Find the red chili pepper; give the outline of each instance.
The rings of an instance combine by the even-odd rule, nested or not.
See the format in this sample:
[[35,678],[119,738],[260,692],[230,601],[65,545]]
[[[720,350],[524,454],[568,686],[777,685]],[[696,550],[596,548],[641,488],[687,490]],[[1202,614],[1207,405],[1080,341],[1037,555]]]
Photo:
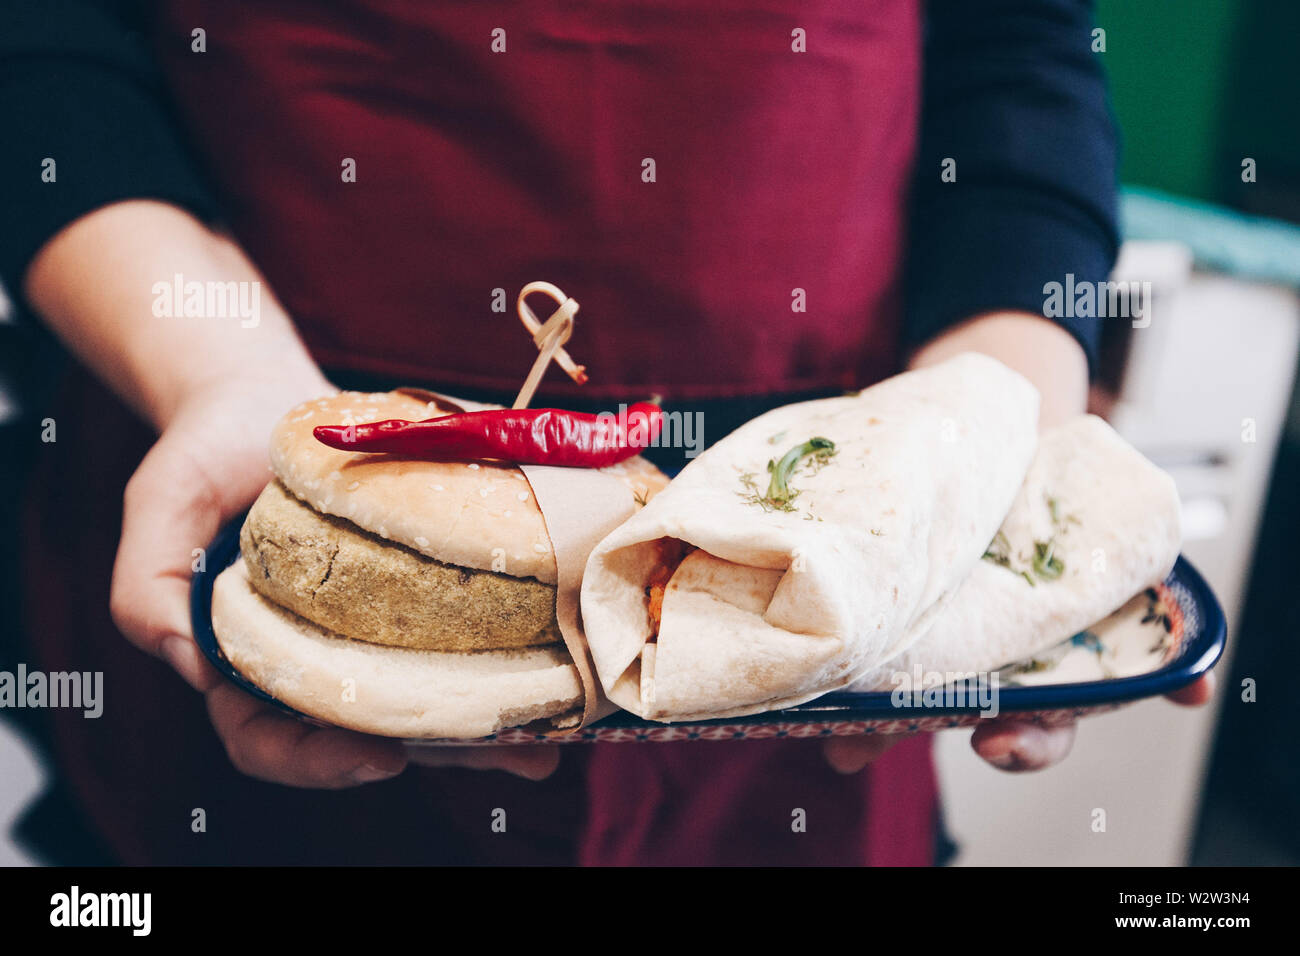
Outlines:
[[543,464],[576,467],[603,467],[628,459],[650,445],[662,429],[662,412],[658,404],[645,402],[633,404],[622,415],[597,415],[554,409],[491,410],[453,414],[417,422],[390,420],[367,424],[317,426],[314,437],[325,445],[346,451],[396,454],[435,460],[500,459],[519,464]]

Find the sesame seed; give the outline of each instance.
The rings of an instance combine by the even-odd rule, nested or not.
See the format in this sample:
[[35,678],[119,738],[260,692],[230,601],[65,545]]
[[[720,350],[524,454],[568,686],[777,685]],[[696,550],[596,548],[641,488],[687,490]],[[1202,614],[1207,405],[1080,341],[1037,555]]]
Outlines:
[[529,498],[528,493],[524,492],[520,492],[517,496],[518,500],[522,502],[526,502]]
[[354,491],[361,486],[359,481],[352,481],[347,487],[347,491]]
[[476,463],[471,463],[467,466],[472,470],[479,470],[480,466]]
[[424,548],[428,547],[429,543],[428,539],[422,536],[417,536],[414,540],[417,547]]

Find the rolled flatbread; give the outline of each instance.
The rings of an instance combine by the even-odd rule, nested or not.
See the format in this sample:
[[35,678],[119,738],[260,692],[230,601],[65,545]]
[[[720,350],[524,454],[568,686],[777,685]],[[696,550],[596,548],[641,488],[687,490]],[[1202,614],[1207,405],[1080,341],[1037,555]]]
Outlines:
[[[645,718],[666,721],[749,714],[796,704],[843,687],[904,650],[919,620],[972,571],[1021,489],[1036,446],[1038,392],[1028,381],[991,358],[970,353],[931,368],[898,376],[857,394],[781,407],[746,424],[692,461],[668,488],[598,545],[586,567],[582,595],[584,627],[601,683],[614,703]],[[789,477],[788,499],[772,497],[770,466],[816,437],[834,442],[833,452],[807,455]],[[669,574],[656,620],[651,601],[657,579]]]
[[[1176,561],[1181,542],[1179,500],[1173,480],[1122,439],[1108,424],[1093,416],[1081,416],[1046,432],[1020,493],[983,561],[976,565],[959,589],[916,626],[906,651],[854,682],[853,690],[880,690],[950,682],[960,675],[989,672],[1048,649],[1111,614],[1141,590],[1164,581]],[[1050,543],[1052,559],[1043,560]]]

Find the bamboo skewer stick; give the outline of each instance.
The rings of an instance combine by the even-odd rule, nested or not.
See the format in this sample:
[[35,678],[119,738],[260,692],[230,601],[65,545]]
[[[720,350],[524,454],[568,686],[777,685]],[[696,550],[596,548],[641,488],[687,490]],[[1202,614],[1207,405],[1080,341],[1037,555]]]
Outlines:
[[[521,321],[540,352],[532,366],[512,407],[518,409],[527,408],[551,361],[555,361],[577,384],[584,384],[587,380],[585,367],[574,362],[563,346],[570,338],[579,304],[551,283],[535,281],[524,286],[517,299],[517,310]],[[559,306],[543,324],[526,302],[527,296],[536,292],[543,293],[555,301]]]

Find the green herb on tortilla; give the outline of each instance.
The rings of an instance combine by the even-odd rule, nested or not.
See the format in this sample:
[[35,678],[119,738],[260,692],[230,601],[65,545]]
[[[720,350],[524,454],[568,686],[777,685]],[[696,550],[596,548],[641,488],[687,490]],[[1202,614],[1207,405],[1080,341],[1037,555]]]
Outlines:
[[767,469],[771,477],[766,496],[768,500],[778,504],[788,504],[798,496],[799,492],[789,486],[790,480],[802,461],[810,457],[817,468],[835,454],[835,444],[827,438],[815,437],[790,449],[779,461],[769,460]]
[[999,530],[984,553],[983,558],[1004,567],[1010,568],[1011,562],[1010,557],[1011,545],[1003,532]]
[[1075,515],[1062,516],[1059,500],[1049,495],[1044,495],[1054,529],[1052,537],[1045,541],[1035,541],[1032,558],[1027,561],[1023,555],[1019,556],[1020,565],[1028,563],[1029,567],[1017,566],[1012,557],[1012,547],[1004,532],[999,530],[982,557],[1021,576],[1031,585],[1036,587],[1039,580],[1046,582],[1058,580],[1066,570],[1064,562],[1056,553],[1058,536],[1068,532],[1067,523],[1080,524]]
[[1048,581],[1055,580],[1061,577],[1065,569],[1064,563],[1054,554],[1056,541],[1055,537],[1046,542],[1036,542],[1033,563],[1033,568],[1036,575],[1043,580]]
[[767,470],[770,476],[766,493],[760,494],[754,473],[746,472],[741,475],[741,481],[746,490],[742,495],[748,503],[760,505],[765,511],[778,511],[791,512],[796,510],[793,503],[801,492],[791,486],[791,479],[806,460],[814,474],[838,453],[834,441],[821,437],[815,437],[790,449],[779,461],[774,459],[768,461]]

